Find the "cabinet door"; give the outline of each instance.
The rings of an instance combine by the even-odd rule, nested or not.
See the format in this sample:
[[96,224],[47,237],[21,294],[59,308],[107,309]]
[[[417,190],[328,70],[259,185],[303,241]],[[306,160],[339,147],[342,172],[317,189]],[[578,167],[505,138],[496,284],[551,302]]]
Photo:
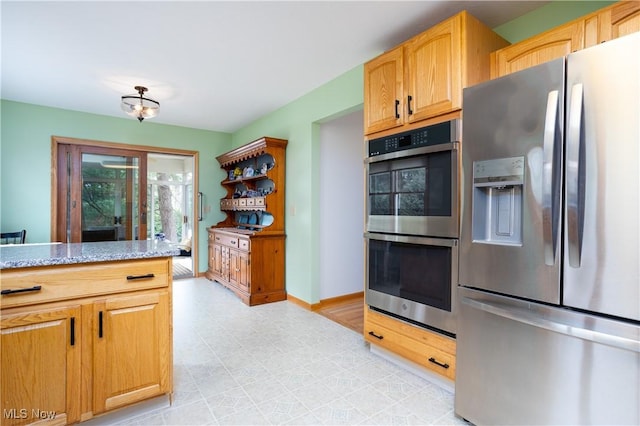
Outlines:
[[456,110],[461,108],[462,90],[461,49],[461,17],[457,16],[433,27],[410,41],[406,46],[407,64],[407,103],[408,121],[413,122]]
[[600,42],[606,41],[640,31],[640,1],[621,1],[602,12],[599,17],[601,38]]
[[241,289],[248,292],[250,283],[250,255],[246,252],[238,250],[230,250],[230,275],[229,282]]
[[399,126],[403,124],[403,101],[403,47],[398,47],[372,60],[364,65],[364,127],[365,135]]
[[222,246],[218,244],[214,244],[212,248],[213,253],[212,270],[216,275],[222,275]]
[[585,26],[585,20],[579,20],[559,27],[497,51],[494,64],[496,68],[492,74],[493,78],[502,76],[565,56],[570,53],[584,48]]
[[80,373],[81,365],[80,342],[80,306],[75,306],[11,315],[3,314],[1,321],[1,397],[2,425],[18,425],[31,423],[43,419],[51,420],[55,418],[56,423],[73,423],[80,419]]
[[115,297],[94,303],[94,379],[93,383],[94,401],[94,413],[98,413],[171,391],[172,365],[172,347],[169,298],[168,291]]

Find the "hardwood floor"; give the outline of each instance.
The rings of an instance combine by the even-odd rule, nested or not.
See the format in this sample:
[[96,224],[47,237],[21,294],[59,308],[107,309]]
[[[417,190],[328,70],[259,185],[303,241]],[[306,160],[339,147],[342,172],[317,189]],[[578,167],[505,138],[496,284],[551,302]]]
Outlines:
[[315,311],[319,314],[324,316],[329,319],[355,331],[361,334],[363,333],[364,321],[364,301],[363,296],[360,296],[328,303],[322,305]]

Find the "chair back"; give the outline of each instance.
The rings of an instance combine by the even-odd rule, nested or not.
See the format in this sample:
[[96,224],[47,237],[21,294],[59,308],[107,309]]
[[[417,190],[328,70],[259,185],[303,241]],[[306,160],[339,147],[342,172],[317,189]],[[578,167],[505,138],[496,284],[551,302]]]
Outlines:
[[22,231],[10,232],[2,232],[0,235],[0,244],[25,244],[26,238],[26,230],[20,230]]

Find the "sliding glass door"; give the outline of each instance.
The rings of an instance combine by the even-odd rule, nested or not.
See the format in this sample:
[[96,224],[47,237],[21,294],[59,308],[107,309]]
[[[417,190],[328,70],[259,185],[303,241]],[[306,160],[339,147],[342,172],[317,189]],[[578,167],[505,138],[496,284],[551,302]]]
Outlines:
[[142,152],[91,146],[59,144],[58,149],[58,166],[57,233],[57,240],[64,242],[86,242],[146,239],[147,197],[146,188],[146,154]]

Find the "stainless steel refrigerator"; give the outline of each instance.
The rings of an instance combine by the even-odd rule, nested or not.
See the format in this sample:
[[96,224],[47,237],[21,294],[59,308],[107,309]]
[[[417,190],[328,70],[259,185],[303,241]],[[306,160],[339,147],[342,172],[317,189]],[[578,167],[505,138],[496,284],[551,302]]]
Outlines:
[[459,310],[455,413],[475,424],[640,424],[640,40],[640,33],[627,36],[464,90],[463,103],[463,194],[459,261]]

